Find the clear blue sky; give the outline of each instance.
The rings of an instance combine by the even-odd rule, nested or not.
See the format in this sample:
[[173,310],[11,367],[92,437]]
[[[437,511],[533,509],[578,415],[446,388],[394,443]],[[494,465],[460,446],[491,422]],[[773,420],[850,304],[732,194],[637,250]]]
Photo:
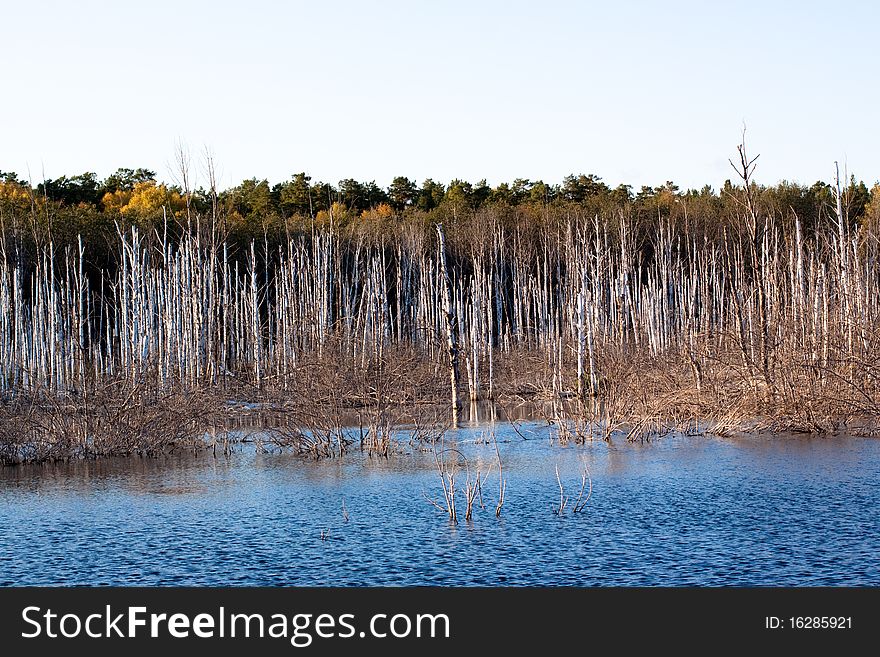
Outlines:
[[720,184],[732,174],[728,165],[745,123],[749,147],[761,156],[757,179],[768,184],[784,179],[808,183],[831,177],[835,159],[869,184],[880,177],[880,79],[880,10],[874,2],[466,2],[242,2],[111,2],[107,1],[31,2],[0,0],[0,46],[3,92],[0,101],[0,169],[39,179],[94,170],[102,178],[118,167],[149,167],[168,180],[177,141],[187,143],[196,165],[206,145],[214,152],[224,188],[252,175],[277,182],[300,170],[331,183],[348,176],[387,185],[393,176],[499,182],[519,177],[557,182],[569,173],[598,173],[607,183],[660,184],[669,178],[683,187]]

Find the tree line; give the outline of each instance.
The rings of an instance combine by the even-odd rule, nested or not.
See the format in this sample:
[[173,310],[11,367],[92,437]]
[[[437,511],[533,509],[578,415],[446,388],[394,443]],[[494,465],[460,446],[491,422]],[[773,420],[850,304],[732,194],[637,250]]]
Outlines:
[[[281,243],[294,232],[332,225],[339,229],[370,229],[374,234],[392,236],[399,225],[415,222],[426,225],[441,221],[452,225],[485,211],[504,220],[526,226],[575,213],[602,217],[627,216],[650,232],[660,219],[670,225],[686,225],[690,234],[703,234],[718,240],[734,229],[744,190],[729,180],[720,188],[682,189],[672,181],[635,190],[631,185],[610,186],[595,174],[571,175],[554,184],[520,178],[491,187],[484,179],[475,184],[458,178],[444,184],[429,178],[420,183],[404,176],[395,177],[387,187],[348,178],[333,184],[314,180],[304,172],[296,173],[287,180],[273,184],[266,179],[250,178],[229,189],[219,190],[213,185],[189,189],[187,170],[177,177],[185,182],[168,183],[158,180],[155,172],[146,168],[121,168],[101,181],[92,171],[31,184],[14,173],[0,171],[0,227],[5,237],[15,235],[20,253],[34,252],[50,242],[61,249],[82,240],[92,262],[99,266],[109,266],[106,244],[116,238],[118,229],[133,225],[149,231],[158,228],[180,234],[199,221],[222,231],[223,240],[236,249],[257,240],[269,245]],[[785,224],[797,217],[807,236],[836,220],[833,185],[822,181],[809,185],[784,181],[770,186],[752,185],[763,214]],[[870,187],[852,177],[844,186],[845,212],[853,227],[880,218],[880,183]]]

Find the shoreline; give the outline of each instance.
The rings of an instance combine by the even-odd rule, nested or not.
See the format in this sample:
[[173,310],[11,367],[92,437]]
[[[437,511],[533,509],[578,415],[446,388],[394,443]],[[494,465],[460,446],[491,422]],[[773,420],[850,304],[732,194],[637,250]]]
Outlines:
[[540,413],[575,441],[626,429],[628,439],[641,440],[674,429],[723,433],[740,429],[826,433],[845,427],[875,433],[880,423],[880,223],[853,223],[838,204],[836,220],[804,228],[800,219],[763,206],[746,184],[725,223],[712,227],[621,212],[590,216],[570,208],[549,208],[539,216],[488,209],[435,222],[410,216],[390,217],[378,233],[367,222],[323,225],[289,233],[270,249],[267,242],[237,252],[213,220],[150,231],[120,226],[106,247],[114,266],[94,271],[82,245],[59,252],[50,240],[27,257],[13,248],[15,233],[0,236],[0,463],[162,451],[226,426],[228,399],[283,408],[283,426],[273,431],[279,444],[319,459],[343,452],[354,443],[339,430],[345,414],[360,412],[358,443],[379,454],[388,453],[392,428],[414,421],[422,441],[459,418],[467,402],[490,399],[503,406],[548,401]]
[[620,439],[630,442],[649,441],[673,433],[691,436],[732,436],[787,435],[877,437],[880,433],[876,417],[868,414],[826,419],[822,424],[793,423],[790,416],[736,417],[728,411],[713,418],[682,414],[682,408],[669,406],[669,414],[635,414],[632,409],[612,408],[613,400],[597,397],[582,401],[573,396],[554,400],[508,396],[499,401],[481,400],[464,405],[455,425],[444,399],[435,398],[400,404],[384,399],[377,404],[303,403],[303,397],[269,394],[248,398],[224,398],[220,389],[135,396],[127,386],[120,386],[115,393],[83,398],[21,398],[0,403],[0,465],[13,467],[27,464],[94,460],[132,456],[155,457],[188,451],[226,454],[238,444],[252,442],[262,451],[279,450],[315,460],[338,457],[354,450],[387,457],[397,453],[402,445],[429,447],[452,429],[509,425],[516,431],[520,423],[540,422],[550,428],[552,440],[561,444]]

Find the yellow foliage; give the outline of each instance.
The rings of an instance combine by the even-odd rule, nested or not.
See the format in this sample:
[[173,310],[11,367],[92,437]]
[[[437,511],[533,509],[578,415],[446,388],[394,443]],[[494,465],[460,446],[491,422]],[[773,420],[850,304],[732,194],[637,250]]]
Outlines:
[[365,219],[382,220],[391,218],[394,214],[393,208],[388,203],[382,203],[371,210],[366,210],[362,212],[361,217]]
[[876,183],[871,189],[869,202],[865,206],[864,213],[861,219],[862,226],[866,230],[875,230],[880,229],[880,183]]
[[865,215],[871,217],[876,217],[880,218],[880,182],[873,185],[870,191],[870,199],[865,208]]
[[333,202],[329,211],[325,210],[321,210],[316,214],[315,221],[317,225],[324,227],[330,225],[332,216],[334,226],[344,226],[353,218],[350,210],[344,205],[338,202]]
[[30,195],[25,187],[16,183],[10,182],[2,182],[0,185],[0,203],[22,209],[28,208],[30,204]]
[[676,197],[674,191],[664,188],[657,193],[656,197],[657,205],[666,210],[671,210],[676,201]]
[[331,206],[331,209],[334,220],[338,221],[342,221],[347,220],[352,218],[351,212],[349,208],[343,204],[338,202],[334,202]]
[[156,214],[164,207],[176,215],[185,208],[185,201],[177,191],[170,190],[163,184],[157,184],[153,181],[144,181],[136,184],[132,191],[120,190],[106,193],[101,200],[105,211],[117,211],[127,215],[146,216]]
[[237,211],[237,210],[233,209],[228,212],[226,222],[231,226],[235,228],[239,228],[247,224],[243,216]]
[[131,198],[131,192],[129,191],[117,190],[117,191],[105,193],[102,199],[102,204],[106,212],[107,211],[121,211],[124,206],[126,206]]
[[185,208],[185,202],[178,192],[169,189],[163,184],[157,184],[152,181],[136,183],[127,203],[121,207],[121,213],[143,216],[155,214],[164,206],[172,212],[177,213]]

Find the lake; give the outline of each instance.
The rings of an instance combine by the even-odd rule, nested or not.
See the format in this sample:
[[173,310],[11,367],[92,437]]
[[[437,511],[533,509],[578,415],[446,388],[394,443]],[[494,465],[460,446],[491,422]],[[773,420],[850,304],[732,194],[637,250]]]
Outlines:
[[[460,523],[454,525],[425,499],[443,497],[432,453],[412,450],[386,459],[355,453],[318,462],[281,453],[264,454],[245,443],[227,458],[206,453],[4,468],[0,472],[0,585],[304,585],[308,586],[441,585],[691,586],[764,585],[793,586],[880,586],[880,439],[853,437],[764,436],[729,438],[670,435],[645,443],[629,443],[621,438],[578,445],[551,444],[548,426],[525,422],[518,430],[501,423],[495,429],[508,487],[500,519],[495,517],[499,472],[494,467],[483,487],[484,509],[476,508],[472,523],[464,522],[464,471],[458,475]],[[485,472],[495,461],[495,446],[486,443],[486,425],[447,433],[472,466]],[[591,475],[593,493],[582,513],[571,513],[585,467]],[[564,514],[553,513],[560,496],[556,468],[570,500]]]

